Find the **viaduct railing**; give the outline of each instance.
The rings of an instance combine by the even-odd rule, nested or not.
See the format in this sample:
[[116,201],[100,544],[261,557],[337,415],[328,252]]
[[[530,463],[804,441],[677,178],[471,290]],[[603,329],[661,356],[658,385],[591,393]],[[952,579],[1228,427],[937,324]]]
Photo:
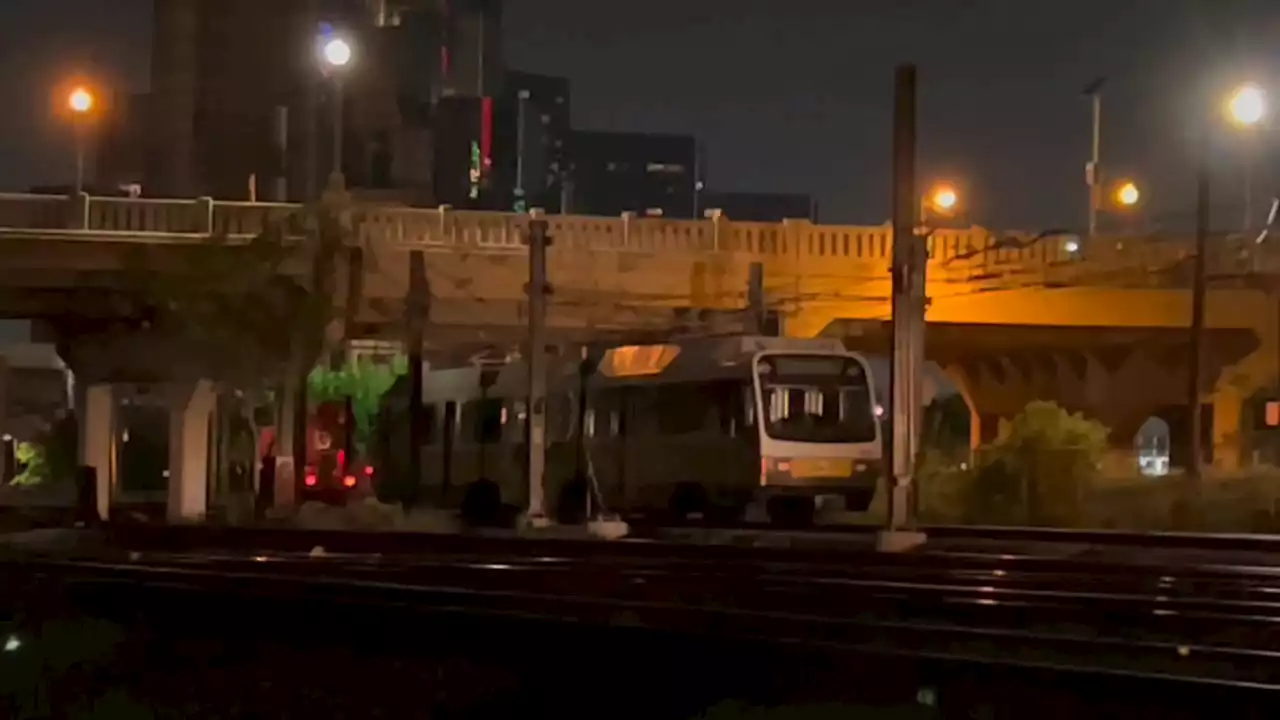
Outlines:
[[[695,221],[631,216],[611,217],[547,215],[557,251],[615,251],[654,254],[697,254],[765,261],[785,272],[840,275],[842,266],[857,265],[862,275],[871,267],[887,269],[891,254],[891,229],[887,226],[817,225],[804,220],[775,223],[738,222],[722,217]],[[1099,238],[1089,242],[1063,234],[999,234],[977,228],[935,230],[930,237],[930,272],[981,280],[984,276],[1017,277],[1044,283],[1120,285],[1185,284],[1193,244],[1189,238]],[[300,205],[194,199],[166,199],[18,194],[0,194],[0,234],[112,240],[122,238],[171,242],[221,236],[232,240],[252,238],[274,223],[286,222],[300,213]],[[529,215],[510,213],[365,205],[357,206],[361,239],[446,251],[522,253]],[[1215,237],[1209,264],[1211,274],[1230,276],[1280,273],[1280,253],[1267,243]]]

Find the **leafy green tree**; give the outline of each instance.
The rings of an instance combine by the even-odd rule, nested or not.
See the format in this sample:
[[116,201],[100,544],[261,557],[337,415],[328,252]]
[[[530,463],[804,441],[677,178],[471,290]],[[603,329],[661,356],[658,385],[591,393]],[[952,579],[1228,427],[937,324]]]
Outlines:
[[324,367],[314,368],[308,378],[308,398],[313,403],[339,401],[351,397],[356,423],[355,444],[362,454],[366,453],[371,447],[383,397],[393,386],[397,378],[405,374],[408,366],[407,358],[398,355],[390,365],[376,363],[366,360],[347,364],[335,370]]
[[1053,402],[1034,401],[1010,421],[1001,421],[998,437],[994,442],[980,449],[978,465],[975,469],[968,504],[974,520],[999,522],[1025,522],[1038,525],[1068,526],[1079,524],[1082,518],[1083,501],[1088,491],[1098,484],[1109,431],[1105,426],[1078,413],[1073,415]]

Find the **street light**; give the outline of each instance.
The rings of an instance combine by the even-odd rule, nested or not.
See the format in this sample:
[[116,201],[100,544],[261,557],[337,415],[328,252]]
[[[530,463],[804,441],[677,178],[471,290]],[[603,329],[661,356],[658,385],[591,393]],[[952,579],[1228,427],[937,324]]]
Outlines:
[[354,57],[354,50],[350,42],[341,37],[333,36],[321,39],[321,71],[332,80],[333,84],[333,127],[332,168],[330,178],[330,185],[335,188],[340,188],[344,182],[342,175],[344,118],[343,109],[343,78]]
[[1267,99],[1266,94],[1259,86],[1250,83],[1239,86],[1229,97],[1226,106],[1230,119],[1235,123],[1242,126],[1254,126],[1261,122],[1267,113]]
[[[1187,379],[1188,438],[1190,455],[1186,472],[1198,491],[1203,462],[1201,407],[1200,401],[1202,386],[1201,377],[1204,360],[1204,330],[1207,287],[1207,251],[1210,220],[1209,139],[1212,129],[1207,117],[1202,119],[1198,143],[1196,175],[1195,249],[1192,282],[1189,365]],[[1226,99],[1225,108],[1230,120],[1240,126],[1249,127],[1259,124],[1267,113],[1266,93],[1256,84],[1246,83],[1237,87]]]
[[[1267,114],[1268,108],[1266,93],[1258,85],[1247,83],[1236,88],[1227,99],[1226,108],[1230,121],[1238,127],[1252,129],[1261,123]],[[1246,233],[1251,230],[1252,214],[1253,184],[1252,173],[1253,169],[1252,158],[1247,152],[1244,164],[1244,218],[1241,229]]]
[[945,211],[950,211],[955,207],[958,201],[958,197],[956,191],[952,188],[948,186],[943,186],[935,190],[931,203],[938,209]]
[[325,43],[323,49],[323,53],[325,61],[330,67],[337,68],[341,68],[346,66],[350,63],[353,54],[351,46],[347,41],[341,38],[332,38]]
[[75,124],[76,168],[75,183],[74,187],[77,197],[83,190],[86,147],[87,124],[88,118],[95,105],[95,98],[91,91],[84,87],[76,87],[69,94],[67,100],[68,107],[73,113]]
[[1137,204],[1141,198],[1141,194],[1137,185],[1131,181],[1126,181],[1119,185],[1115,192],[1115,201],[1120,205],[1126,207],[1131,207]]
[[941,183],[936,185],[926,194],[921,198],[920,215],[920,223],[925,227],[927,232],[928,219],[930,215],[939,215],[945,217],[949,217],[953,215],[959,204],[959,194],[953,185],[946,183]]

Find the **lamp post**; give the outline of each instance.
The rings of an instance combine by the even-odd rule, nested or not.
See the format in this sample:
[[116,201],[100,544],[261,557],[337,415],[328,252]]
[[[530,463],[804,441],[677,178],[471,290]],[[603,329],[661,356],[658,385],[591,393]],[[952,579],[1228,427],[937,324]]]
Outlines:
[[95,98],[91,91],[84,87],[76,87],[69,93],[67,101],[68,107],[74,115],[75,129],[75,140],[76,168],[74,189],[76,196],[83,192],[88,119],[96,103]]
[[1115,202],[1122,207],[1133,207],[1141,200],[1141,193],[1137,185],[1131,181],[1125,181],[1118,186],[1114,195]]
[[[1207,240],[1210,226],[1209,147],[1210,123],[1202,121],[1197,154],[1196,187],[1196,223],[1191,310],[1189,368],[1187,392],[1189,448],[1190,452],[1187,471],[1189,478],[1198,485],[1203,464],[1202,430],[1200,400],[1202,385],[1201,379],[1204,349],[1205,308],[1207,289]],[[1267,114],[1267,101],[1265,92],[1256,84],[1248,83],[1239,86],[1226,98],[1225,109],[1229,120],[1239,126],[1249,127],[1259,124]]]
[[[1260,125],[1267,114],[1268,104],[1265,91],[1255,84],[1247,83],[1236,88],[1227,99],[1226,107],[1230,122],[1243,129],[1251,129]],[[1244,202],[1242,231],[1251,231],[1253,184],[1252,180],[1253,166],[1252,159],[1246,152],[1244,171]]]
[[344,184],[343,173],[343,150],[344,116],[343,80],[354,54],[352,45],[345,38],[335,36],[322,39],[321,53],[322,71],[332,82],[332,125],[333,137],[330,185],[336,188]]
[[1090,159],[1086,164],[1086,183],[1089,191],[1088,236],[1093,237],[1097,232],[1097,226],[1100,207],[1100,190],[1102,181],[1100,164],[1102,108],[1102,89],[1106,82],[1106,77],[1098,77],[1084,89],[1083,94],[1091,100],[1091,150]]

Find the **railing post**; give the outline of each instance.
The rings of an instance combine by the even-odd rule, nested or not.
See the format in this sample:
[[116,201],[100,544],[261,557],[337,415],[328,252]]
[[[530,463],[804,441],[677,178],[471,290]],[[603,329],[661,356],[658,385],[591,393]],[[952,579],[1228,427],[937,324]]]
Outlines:
[[447,240],[447,225],[446,218],[448,211],[453,207],[448,204],[443,204],[438,207],[440,240],[441,244],[445,244]]
[[84,192],[78,192],[70,195],[69,199],[71,211],[68,220],[68,228],[75,230],[88,230],[90,218],[90,196]]
[[205,196],[195,199],[196,225],[196,233],[204,235],[212,235],[214,231],[214,200],[210,197]]
[[721,251],[721,236],[722,224],[724,217],[723,210],[718,208],[713,208],[705,210],[705,217],[711,221],[713,233],[712,234],[713,244],[712,251],[717,252]]
[[631,226],[632,222],[636,216],[634,212],[628,211],[621,214],[622,226],[622,243],[623,249],[631,249]]

